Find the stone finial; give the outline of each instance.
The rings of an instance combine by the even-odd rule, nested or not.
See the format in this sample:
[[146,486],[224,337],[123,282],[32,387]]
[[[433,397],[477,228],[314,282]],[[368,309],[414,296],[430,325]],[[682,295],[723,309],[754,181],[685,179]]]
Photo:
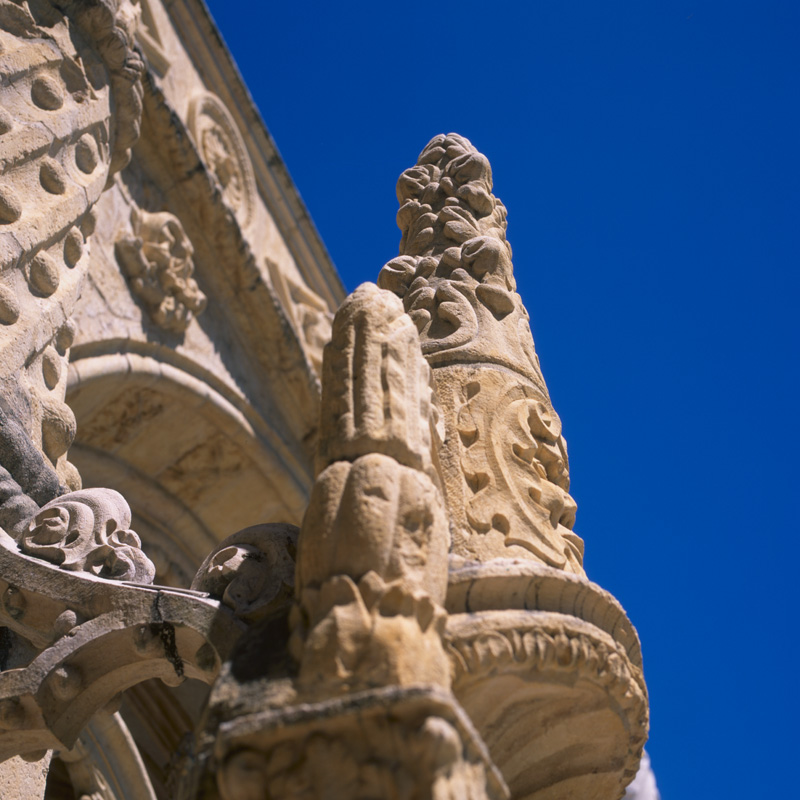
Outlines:
[[401,205],[396,218],[402,233],[399,256],[386,264],[378,277],[378,285],[397,294],[419,330],[423,353],[432,367],[455,363],[492,363],[511,369],[530,379],[546,399],[547,391],[533,344],[526,311],[516,290],[509,243],[506,239],[506,208],[492,193],[492,173],[489,161],[462,136],[450,134],[435,136],[421,153],[415,166],[403,172],[397,183],[397,197]]
[[506,209],[492,193],[492,172],[488,160],[460,135],[435,136],[421,153],[415,166],[402,173],[396,187],[400,208],[397,219],[403,234],[399,256],[385,265],[378,279],[379,286],[396,294],[418,329],[422,352],[432,369],[437,401],[445,433],[440,451],[441,475],[453,527],[452,554],[475,561],[519,556],[582,575],[583,542],[572,530],[577,505],[570,496],[566,443],[543,378],[525,310],[514,281],[510,246],[506,238]]

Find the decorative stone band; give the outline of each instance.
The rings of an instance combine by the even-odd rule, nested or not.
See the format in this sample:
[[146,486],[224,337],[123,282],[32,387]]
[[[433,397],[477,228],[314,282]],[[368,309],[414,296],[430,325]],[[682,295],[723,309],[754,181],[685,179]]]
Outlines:
[[67,572],[38,559],[18,553],[14,541],[0,531],[0,626],[7,629],[0,675],[0,761],[18,754],[71,747],[90,718],[121,692],[135,684],[157,677],[174,686],[188,677],[211,683],[244,627],[222,604],[200,593],[109,581],[83,573]]
[[[217,729],[212,758],[198,758],[199,772],[216,767],[221,800],[243,800],[250,797],[269,797],[275,800],[310,800],[321,797],[361,798],[372,797],[429,798],[433,800],[503,800],[509,796],[507,788],[470,721],[449,693],[425,685],[400,689],[396,687],[354,694],[323,702],[265,711],[225,722]],[[195,775],[193,784],[196,788],[209,773]],[[178,800],[196,797],[191,789]]]
[[[454,672],[453,691],[478,728],[514,796],[540,800],[573,797],[620,797],[636,773],[648,730],[648,700],[624,649],[606,633],[576,617],[548,612],[516,610],[450,616],[445,637]],[[517,743],[527,743],[521,752]]]
[[646,692],[642,671],[641,647],[637,633],[621,605],[610,593],[584,578],[528,561],[505,559],[498,559],[485,564],[472,563],[451,557],[446,609],[450,614],[473,613],[496,610],[530,610],[556,612],[573,616],[589,623],[609,635],[624,651],[642,691]]

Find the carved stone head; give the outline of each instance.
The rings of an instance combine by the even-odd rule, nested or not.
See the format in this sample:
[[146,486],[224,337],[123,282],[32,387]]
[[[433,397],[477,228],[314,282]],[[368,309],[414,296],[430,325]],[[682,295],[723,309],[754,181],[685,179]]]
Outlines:
[[296,545],[298,529],[293,524],[275,523],[249,527],[223,540],[204,562],[192,583],[192,589],[208,592],[233,610],[238,617],[252,623],[287,604],[293,595]]
[[68,493],[44,505],[26,527],[18,544],[24,553],[56,564],[65,570],[85,572],[111,580],[151,583],[155,575],[155,567],[142,550],[139,536],[130,529],[131,511],[123,496],[111,489],[97,488]]

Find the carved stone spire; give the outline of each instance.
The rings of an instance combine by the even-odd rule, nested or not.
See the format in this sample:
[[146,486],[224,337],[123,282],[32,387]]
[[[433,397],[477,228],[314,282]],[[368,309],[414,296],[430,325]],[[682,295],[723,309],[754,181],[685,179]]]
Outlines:
[[377,283],[400,297],[419,331],[422,351],[432,368],[446,433],[441,453],[443,483],[454,527],[452,551],[456,556],[482,561],[500,557],[528,557],[551,566],[582,574],[583,541],[571,531],[576,505],[570,496],[567,452],[559,417],[553,409],[534,347],[526,310],[515,288],[510,245],[506,239],[506,209],[492,192],[492,173],[488,160],[460,135],[436,135],[423,150],[415,166],[402,173],[396,186],[400,209],[396,220],[403,233],[399,256],[384,266]]

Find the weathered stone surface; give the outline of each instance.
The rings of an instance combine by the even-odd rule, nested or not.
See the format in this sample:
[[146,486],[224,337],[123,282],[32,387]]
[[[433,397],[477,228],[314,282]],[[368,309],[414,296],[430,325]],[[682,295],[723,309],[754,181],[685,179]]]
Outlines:
[[394,685],[407,686],[420,682],[448,686],[449,674],[441,643],[444,620],[443,604],[447,580],[448,527],[433,461],[436,410],[431,398],[429,371],[420,352],[417,332],[396,297],[367,283],[350,296],[334,317],[332,342],[326,347],[323,364],[323,400],[320,444],[317,458],[318,476],[303,523],[298,546],[298,608],[295,614],[293,651],[300,663],[299,687],[316,696],[323,686],[330,692]]
[[24,760],[17,755],[0,764],[0,796],[6,800],[29,800],[43,796],[44,794],[51,757],[49,753],[42,758],[31,762]]

